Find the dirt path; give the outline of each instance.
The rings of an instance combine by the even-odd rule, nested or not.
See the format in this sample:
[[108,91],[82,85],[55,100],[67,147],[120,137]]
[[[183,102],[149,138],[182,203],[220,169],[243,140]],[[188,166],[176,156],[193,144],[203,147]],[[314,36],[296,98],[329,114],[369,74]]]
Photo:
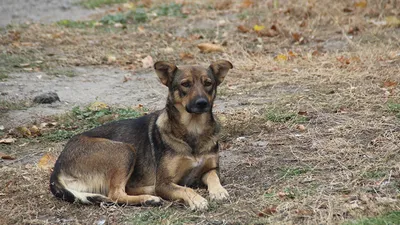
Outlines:
[[[31,102],[34,97],[43,93],[51,92],[55,92],[59,95],[61,102],[57,102],[52,104],[37,104],[24,110],[12,110],[2,114],[2,120],[6,128],[10,128],[33,122],[38,118],[63,113],[70,110],[76,106],[86,106],[96,101],[103,102],[111,106],[123,106],[127,107],[141,105],[152,110],[162,108],[165,102],[165,88],[158,81],[155,74],[151,72],[133,75],[129,72],[110,68],[81,68],[73,68],[78,75],[74,77],[46,75],[45,73],[18,73],[10,74],[10,79],[6,82],[0,83],[0,86],[3,94],[2,99],[6,101],[26,102]],[[125,82],[124,79],[130,79]]]
[[50,23],[65,19],[76,20],[88,19],[92,15],[106,11],[103,9],[89,10],[83,8],[77,4],[78,0],[2,0],[0,3],[0,27],[3,27],[9,24],[22,24],[28,22]]

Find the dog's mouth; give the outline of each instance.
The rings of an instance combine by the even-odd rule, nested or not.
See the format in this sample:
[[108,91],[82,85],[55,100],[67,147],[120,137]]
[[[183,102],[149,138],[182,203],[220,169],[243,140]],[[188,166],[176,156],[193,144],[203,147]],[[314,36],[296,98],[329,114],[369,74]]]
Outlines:
[[193,107],[195,108],[186,107],[186,111],[189,113],[200,114],[205,113],[210,111],[210,107],[204,108],[199,108]]
[[186,110],[188,113],[192,113],[199,114],[208,112],[211,110],[211,106],[209,102],[206,98],[199,98],[197,99],[192,101],[186,106]]

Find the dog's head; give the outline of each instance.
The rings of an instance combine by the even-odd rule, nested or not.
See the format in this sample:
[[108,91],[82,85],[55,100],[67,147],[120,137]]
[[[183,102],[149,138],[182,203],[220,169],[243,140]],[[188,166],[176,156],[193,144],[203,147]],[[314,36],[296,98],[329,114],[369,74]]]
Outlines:
[[215,61],[207,68],[199,66],[181,66],[177,67],[176,65],[163,61],[157,62],[153,65],[161,82],[169,88],[169,100],[176,104],[180,104],[190,113],[196,113],[198,114],[208,112],[211,110],[216,94],[217,86],[222,83],[229,70],[233,68],[232,64],[229,61],[223,60]]

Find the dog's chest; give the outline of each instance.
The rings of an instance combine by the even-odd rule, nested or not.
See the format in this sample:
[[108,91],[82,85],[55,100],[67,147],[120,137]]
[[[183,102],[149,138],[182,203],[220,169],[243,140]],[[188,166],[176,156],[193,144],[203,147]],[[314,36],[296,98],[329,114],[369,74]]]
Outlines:
[[194,157],[190,157],[191,162],[190,166],[186,168],[186,173],[179,183],[182,185],[186,186],[190,186],[197,182],[201,180],[202,175],[212,169],[217,167],[217,160],[218,160],[216,155],[202,155],[204,156]]

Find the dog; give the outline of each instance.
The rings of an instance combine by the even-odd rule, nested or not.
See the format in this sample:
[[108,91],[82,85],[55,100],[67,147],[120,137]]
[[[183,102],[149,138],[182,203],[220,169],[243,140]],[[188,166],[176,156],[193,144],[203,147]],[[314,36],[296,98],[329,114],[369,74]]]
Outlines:
[[206,185],[211,200],[219,201],[228,198],[229,194],[220,182],[219,176],[218,135],[220,127],[213,114],[212,110],[218,87],[223,81],[229,70],[233,68],[232,64],[224,59],[212,63],[208,68],[200,66],[177,66],[172,63],[161,61],[154,63],[154,69],[161,83],[168,87],[168,96],[165,108],[138,118],[115,121],[98,127],[71,138],[59,156],[56,162],[50,178],[50,189],[54,196],[70,202],[92,203],[113,202],[118,204],[141,205],[160,205],[163,199],[174,201],[182,201],[193,210],[203,210],[208,208],[208,201],[190,187],[198,183]]

